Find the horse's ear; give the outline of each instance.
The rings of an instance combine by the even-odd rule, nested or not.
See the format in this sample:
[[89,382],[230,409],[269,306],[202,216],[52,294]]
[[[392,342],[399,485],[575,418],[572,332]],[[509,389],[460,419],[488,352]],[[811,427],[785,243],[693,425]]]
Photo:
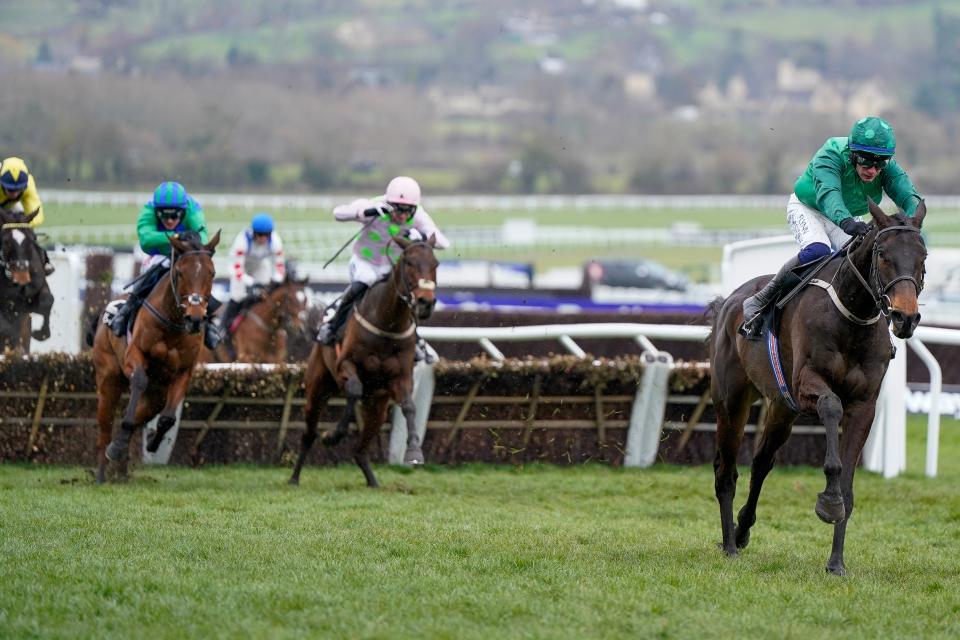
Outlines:
[[428,242],[429,246],[434,247],[435,247],[436,243],[436,234],[434,233],[432,234],[431,234],[428,240]]
[[914,215],[911,219],[912,222],[917,228],[921,228],[924,218],[926,214],[926,210],[925,201],[921,199],[915,211]]
[[178,253],[184,253],[190,249],[179,238],[176,234],[169,234],[167,237],[169,242]]
[[405,250],[411,243],[411,241],[398,235],[393,237],[393,239],[401,248]]
[[214,251],[220,240],[221,231],[219,228],[218,230],[206,245],[204,245],[204,249],[212,254]]
[[867,202],[869,211],[873,219],[876,224],[877,228],[883,228],[890,225],[890,218],[868,195]]

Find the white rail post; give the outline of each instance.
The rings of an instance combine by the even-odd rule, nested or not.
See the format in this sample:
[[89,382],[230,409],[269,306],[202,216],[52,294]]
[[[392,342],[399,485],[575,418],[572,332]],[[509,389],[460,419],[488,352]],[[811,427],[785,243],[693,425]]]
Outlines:
[[644,351],[641,356],[645,366],[632,407],[628,429],[624,462],[624,467],[649,467],[655,462],[659,447],[668,393],[669,378],[673,363],[671,355],[661,351]]
[[905,400],[906,378],[906,345],[904,340],[894,338],[891,333],[891,338],[897,350],[895,358],[891,361],[881,386],[876,413],[870,434],[863,449],[863,463],[867,470],[880,473],[886,478],[894,478],[906,469],[906,411]]
[[[415,425],[422,445],[425,434],[435,388],[434,366],[420,362],[415,365],[413,373],[414,383],[413,395],[416,406],[416,412]],[[407,426],[400,407],[395,405],[392,410],[392,425],[389,444],[388,463],[395,465],[403,465],[407,446]]]

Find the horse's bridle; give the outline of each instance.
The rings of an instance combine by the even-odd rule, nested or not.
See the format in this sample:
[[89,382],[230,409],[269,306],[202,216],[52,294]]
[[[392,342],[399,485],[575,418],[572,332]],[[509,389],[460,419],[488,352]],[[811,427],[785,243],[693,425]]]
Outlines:
[[[213,252],[206,250],[192,250],[184,252],[178,255],[175,248],[171,245],[170,268],[170,277],[171,289],[175,303],[175,307],[182,319],[188,307],[200,305],[209,300],[209,296],[196,292],[192,292],[181,298],[177,289],[177,272],[175,268],[176,261],[180,258],[191,255],[204,254],[212,257]],[[173,322],[165,316],[147,300],[143,300],[143,305],[155,318],[169,330],[186,333],[190,331],[184,321],[179,324]]]
[[[2,249],[0,249],[0,264],[6,277],[11,280],[13,279],[12,271],[29,271],[30,263],[29,259],[25,260],[12,261],[8,262],[4,257],[2,253]],[[10,230],[21,229],[30,229],[30,224],[26,222],[8,222],[0,225],[0,233]]]
[[919,229],[910,225],[895,225],[878,230],[873,242],[869,277],[869,283],[860,273],[850,258],[852,248],[846,252],[846,259],[857,278],[864,288],[873,299],[877,309],[883,316],[888,317],[890,313],[890,299],[887,293],[893,286],[902,281],[909,281],[914,285],[918,297],[923,288],[923,284],[918,282],[912,275],[900,275],[885,284],[881,282],[878,269],[879,243],[880,236],[890,231],[904,231],[916,233],[920,233]]
[[[395,281],[394,285],[398,295],[413,313],[416,302],[416,298],[415,294],[417,290],[424,290],[433,291],[437,288],[435,281],[422,278],[419,279],[416,286],[411,286],[401,269],[400,279],[403,285],[403,292]],[[419,245],[428,245],[427,242],[420,240],[412,243],[403,249],[399,261],[400,265],[405,265],[410,264],[407,260],[405,256],[407,249]],[[417,318],[414,318],[415,323]]]
[[197,306],[203,304],[209,300],[209,296],[196,292],[192,292],[181,298],[177,289],[177,272],[175,268],[176,259],[192,255],[204,255],[213,256],[212,252],[207,250],[191,250],[177,255],[175,248],[171,246],[171,288],[177,308],[181,310],[181,314],[186,312],[186,309],[190,306]]

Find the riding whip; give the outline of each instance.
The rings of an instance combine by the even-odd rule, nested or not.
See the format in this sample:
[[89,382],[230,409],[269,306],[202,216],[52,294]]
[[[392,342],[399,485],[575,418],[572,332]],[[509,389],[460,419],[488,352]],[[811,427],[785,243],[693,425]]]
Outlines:
[[372,223],[378,219],[377,217],[373,217],[357,232],[351,236],[343,246],[330,258],[325,262],[322,268],[323,270],[342,253],[347,247],[369,227],[370,227]]

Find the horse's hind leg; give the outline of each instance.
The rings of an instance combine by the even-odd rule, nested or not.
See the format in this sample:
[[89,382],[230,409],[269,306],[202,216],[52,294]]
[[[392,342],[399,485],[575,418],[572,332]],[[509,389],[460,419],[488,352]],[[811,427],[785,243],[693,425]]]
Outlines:
[[373,488],[379,487],[371,466],[368,452],[369,444],[380,431],[387,418],[389,406],[389,397],[383,397],[369,398],[361,404],[361,412],[362,428],[360,440],[355,453],[355,460],[365,477],[368,487]]
[[309,451],[317,437],[317,427],[320,413],[326,405],[328,399],[335,387],[335,381],[323,361],[321,349],[318,345],[311,354],[307,369],[305,384],[306,403],[304,408],[306,429],[301,441],[301,448],[291,476],[287,483],[298,486],[302,469]]
[[129,445],[133,431],[137,425],[136,418],[138,405],[148,383],[145,368],[141,362],[140,366],[135,367],[130,379],[130,397],[128,405],[121,422],[121,428],[118,434],[106,449],[106,457],[110,460],[116,462],[123,462],[127,460],[129,453]]
[[714,463],[715,479],[715,492],[720,508],[722,535],[721,549],[728,555],[732,556],[738,553],[735,537],[733,506],[738,475],[736,462],[750,408],[757,396],[757,392],[747,379],[744,371],[738,365],[718,366],[720,362],[728,363],[737,361],[738,356],[731,348],[731,353],[713,359],[711,368],[713,373],[711,384],[712,394],[717,423],[717,449]]
[[759,441],[752,463],[748,498],[738,514],[735,538],[737,548],[744,548],[749,544],[750,530],[756,519],[756,508],[764,480],[774,466],[776,452],[782,447],[789,437],[796,414],[780,402],[772,402],[764,424],[758,435]]

